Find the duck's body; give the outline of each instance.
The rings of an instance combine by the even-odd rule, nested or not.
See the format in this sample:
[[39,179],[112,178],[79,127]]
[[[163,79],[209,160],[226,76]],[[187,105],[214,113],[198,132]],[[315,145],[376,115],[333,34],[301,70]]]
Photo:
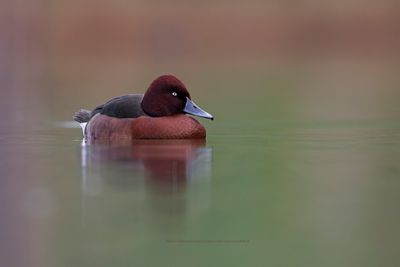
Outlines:
[[190,114],[212,119],[212,116],[198,107],[191,101],[190,96],[185,87],[178,79],[171,75],[165,75],[155,79],[145,94],[131,94],[116,97],[97,107],[93,111],[81,110],[75,113],[74,120],[81,124],[85,138],[91,140],[106,140],[115,141],[121,139],[191,139],[206,138],[206,133],[205,128],[195,119],[184,114]]

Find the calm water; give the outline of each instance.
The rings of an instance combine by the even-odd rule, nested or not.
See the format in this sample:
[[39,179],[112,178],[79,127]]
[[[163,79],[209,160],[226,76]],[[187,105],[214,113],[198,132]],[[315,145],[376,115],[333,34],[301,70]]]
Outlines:
[[398,209],[399,195],[400,124],[394,121],[362,121],[325,123],[285,122],[246,127],[217,121],[205,122],[209,135],[207,142],[191,141],[140,141],[131,146],[98,144],[82,146],[79,128],[65,128],[61,122],[35,131],[8,132],[1,135],[1,176],[0,197],[1,255],[4,266],[203,266],[218,264],[228,266],[394,266],[398,263],[398,248],[400,215]]

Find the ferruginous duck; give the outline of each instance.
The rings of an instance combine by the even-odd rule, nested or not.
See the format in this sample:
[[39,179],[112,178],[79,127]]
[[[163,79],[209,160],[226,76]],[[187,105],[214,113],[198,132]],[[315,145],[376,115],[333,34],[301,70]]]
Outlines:
[[172,75],[163,75],[154,80],[150,85],[145,94],[130,94],[116,97],[90,111],[82,109],[76,112],[73,117],[81,126],[86,140],[100,140],[109,141],[143,139],[204,139],[206,136],[206,130],[199,122],[186,114],[193,115],[213,120],[213,116],[200,108],[191,99],[191,97],[186,87],[179,79]]

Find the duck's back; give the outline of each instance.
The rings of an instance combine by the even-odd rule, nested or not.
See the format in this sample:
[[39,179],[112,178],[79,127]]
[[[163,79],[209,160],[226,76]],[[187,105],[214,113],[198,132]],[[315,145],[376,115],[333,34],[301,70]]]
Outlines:
[[91,112],[91,118],[98,114],[106,115],[111,117],[120,118],[136,118],[145,115],[145,114],[141,107],[141,103],[143,98],[143,94],[130,94],[116,97],[108,101],[104,104],[97,107]]

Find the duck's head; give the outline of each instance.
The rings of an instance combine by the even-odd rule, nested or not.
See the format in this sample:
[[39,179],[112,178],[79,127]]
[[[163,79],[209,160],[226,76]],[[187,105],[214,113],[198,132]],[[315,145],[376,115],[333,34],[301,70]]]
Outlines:
[[177,114],[189,114],[210,119],[213,120],[213,116],[200,108],[191,99],[191,97],[186,87],[179,79],[172,75],[163,75],[153,81],[144,95],[141,105],[144,112],[149,115],[155,117],[169,116]]

